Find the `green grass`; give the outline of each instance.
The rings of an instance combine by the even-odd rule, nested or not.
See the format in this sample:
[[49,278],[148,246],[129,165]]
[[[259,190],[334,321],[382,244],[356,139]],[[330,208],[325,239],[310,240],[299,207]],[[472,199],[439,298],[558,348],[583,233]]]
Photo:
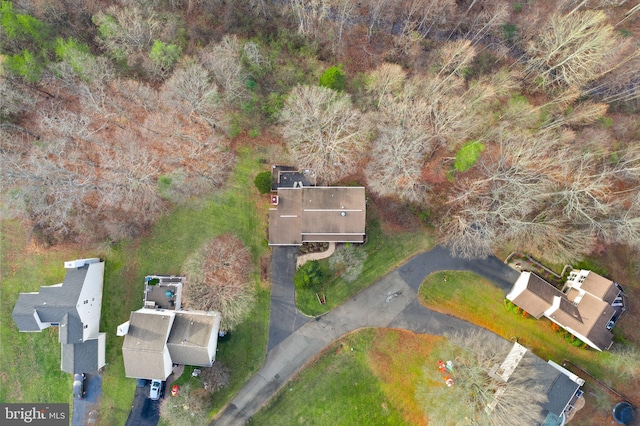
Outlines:
[[[62,263],[68,259],[68,252],[57,250],[42,250],[26,246],[28,234],[20,222],[6,220],[1,222],[0,235],[0,281],[0,360],[0,402],[42,402],[71,403],[71,376],[60,371],[60,350],[57,328],[49,328],[40,333],[19,333],[11,316],[16,301],[20,292],[38,291],[40,286],[59,283],[63,281],[65,271]],[[72,254],[79,257],[78,251]]]
[[[11,317],[11,312],[20,291],[37,291],[40,286],[62,282],[64,275],[63,261],[74,258],[100,256],[106,260],[101,329],[107,333],[107,364],[104,372],[100,423],[106,425],[125,424],[135,389],[135,380],[125,378],[121,347],[123,338],[115,335],[116,326],[127,321],[131,311],[141,307],[145,274],[179,274],[181,264],[188,255],[206,241],[220,234],[230,232],[238,236],[250,250],[254,263],[254,278],[258,290],[256,306],[249,319],[239,326],[230,339],[220,345],[218,356],[231,371],[230,385],[213,395],[214,411],[220,408],[248,379],[262,364],[266,348],[269,307],[269,291],[261,286],[258,272],[259,258],[267,252],[264,214],[257,211],[255,202],[257,193],[252,181],[262,167],[255,155],[247,149],[242,149],[235,169],[226,189],[206,200],[196,200],[190,205],[174,209],[159,220],[147,236],[139,241],[123,241],[99,253],[95,250],[67,249],[47,249],[40,252],[17,255],[19,259],[2,258],[2,307],[0,333],[0,350],[2,355],[0,401],[51,402],[71,402],[71,376],[60,371],[60,347],[57,341],[57,328],[40,333],[18,333]],[[2,232],[2,253],[23,253],[27,233],[19,223],[4,221]]]
[[505,304],[503,292],[489,281],[471,272],[449,271],[440,271],[429,275],[419,290],[419,297],[424,304],[435,310],[461,318],[488,329],[507,339],[517,338],[520,343],[529,348],[544,360],[551,359],[559,363],[566,359],[580,366],[602,381],[609,382],[616,377],[616,373],[607,367],[608,353],[587,349],[578,348],[567,342],[561,334],[552,330],[550,321],[543,319],[526,318],[510,311]]
[[[327,301],[325,305],[321,305],[318,301],[314,290],[296,290],[296,302],[300,311],[308,315],[316,316],[333,309],[389,272],[415,253],[430,249],[434,244],[434,238],[427,229],[416,232],[384,233],[373,209],[368,209],[367,241],[362,248],[367,252],[367,256],[362,274],[354,281],[348,282],[339,277],[332,277],[324,285],[321,291],[325,294]],[[324,258],[321,262],[326,270],[329,270],[328,260]]]
[[374,330],[369,329],[347,336],[340,342],[329,347],[325,354],[297,377],[288,383],[266,407],[252,417],[251,423],[255,425],[339,425],[402,425],[407,424],[396,407],[382,389],[379,380],[369,367],[368,354],[376,334]]

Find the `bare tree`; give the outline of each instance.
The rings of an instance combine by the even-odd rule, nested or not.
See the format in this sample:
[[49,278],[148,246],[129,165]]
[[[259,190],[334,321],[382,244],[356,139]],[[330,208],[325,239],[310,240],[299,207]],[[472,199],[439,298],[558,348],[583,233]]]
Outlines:
[[213,393],[223,388],[228,385],[230,377],[230,370],[220,361],[217,360],[210,368],[203,368],[200,377],[203,382],[204,388],[211,393]]
[[234,104],[239,102],[246,98],[247,92],[245,85],[247,74],[242,65],[241,60],[241,56],[243,52],[243,47],[235,36],[226,36],[218,43],[209,45],[200,51],[200,60],[205,69],[211,72],[213,79],[224,92],[224,98],[227,103]]
[[163,86],[162,95],[167,102],[175,107],[183,113],[189,115],[197,113],[210,124],[214,127],[221,122],[220,117],[220,101],[217,86],[210,80],[207,70],[201,65],[193,60],[186,58],[183,62],[173,73]]
[[334,272],[338,272],[343,279],[348,282],[351,282],[357,279],[361,274],[364,268],[364,264],[367,257],[367,253],[361,245],[347,243],[338,247],[334,253],[329,259],[329,263]]
[[453,387],[446,386],[436,364],[423,367],[424,383],[418,386],[417,398],[421,403],[430,422],[441,424],[476,424],[480,425],[531,424],[538,423],[541,412],[541,404],[547,401],[546,392],[538,380],[540,374],[537,368],[536,358],[528,354],[524,355],[511,375],[505,379],[493,373],[505,360],[511,346],[507,343],[483,330],[448,336],[449,342],[439,349],[443,360],[451,360],[453,364],[453,372],[448,372],[454,381]]
[[531,59],[529,65],[531,71],[535,71],[545,85],[560,83],[572,86],[583,87],[613,65],[612,61],[620,43],[611,25],[607,23],[605,12],[586,10],[564,15],[556,14],[550,19],[546,30],[539,32],[539,36],[526,47]]
[[222,328],[231,330],[241,322],[249,313],[253,305],[255,296],[254,284],[250,276],[252,270],[251,257],[249,252],[239,239],[231,235],[225,234],[212,239],[199,248],[186,260],[182,267],[182,273],[187,277],[188,281],[184,288],[183,298],[185,305],[191,309],[212,310],[220,311],[222,318]]
[[352,106],[349,96],[321,86],[296,86],[287,98],[281,116],[283,131],[291,156],[301,167],[313,169],[322,182],[335,182],[355,171],[359,156],[366,147],[367,137],[359,111]]
[[173,426],[205,426],[208,422],[208,411],[210,404],[209,391],[202,389],[195,389],[188,385],[181,386],[179,393],[175,396],[164,398],[160,405],[160,416],[164,421]]

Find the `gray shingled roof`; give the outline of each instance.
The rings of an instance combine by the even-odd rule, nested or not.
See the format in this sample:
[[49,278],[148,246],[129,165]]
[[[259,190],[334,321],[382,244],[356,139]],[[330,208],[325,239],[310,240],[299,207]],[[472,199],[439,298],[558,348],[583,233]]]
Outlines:
[[85,373],[97,371],[99,369],[98,362],[98,357],[99,343],[98,339],[93,339],[79,344],[62,344],[61,366],[61,370],[71,374],[78,373]]
[[[76,306],[89,266],[85,264],[83,267],[75,269],[67,269],[66,275],[62,285],[46,286],[41,287],[39,293],[21,293],[14,308],[12,315],[20,331],[40,331],[33,314],[36,310],[42,322],[62,322],[64,315],[68,312],[76,312]],[[82,328],[80,328],[80,339],[82,336]],[[77,338],[75,334],[70,337]],[[75,327],[72,331],[75,333]]]

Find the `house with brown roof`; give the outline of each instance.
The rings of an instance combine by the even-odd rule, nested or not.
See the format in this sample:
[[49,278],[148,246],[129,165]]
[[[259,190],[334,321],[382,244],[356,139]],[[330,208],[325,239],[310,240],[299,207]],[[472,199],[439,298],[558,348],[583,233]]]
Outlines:
[[129,321],[118,326],[117,335],[124,336],[123,355],[126,377],[164,381],[177,365],[189,365],[209,368],[215,360],[221,317],[220,312],[210,311],[189,311],[180,309],[181,290],[184,277],[164,276],[153,275],[145,277],[145,288],[144,307],[131,313]]
[[364,187],[314,187],[297,186],[293,187],[277,187],[277,195],[272,195],[272,203],[274,207],[269,210],[269,245],[300,245],[306,242],[346,242],[363,243],[365,239],[366,201]]
[[176,365],[180,364],[204,367],[210,367],[215,360],[216,350],[221,317],[218,312],[190,311],[180,311],[157,309],[142,308],[131,313],[129,321],[118,327],[118,335],[124,335],[123,349],[123,355],[126,377],[147,379],[164,381],[171,373]]
[[588,270],[573,270],[561,291],[543,279],[531,272],[522,272],[520,276],[506,297],[515,304],[534,317],[538,319],[543,316],[549,319],[595,349],[600,350],[609,349],[613,341],[612,328],[625,310],[625,297],[622,287],[617,283]]
[[12,316],[20,332],[39,332],[48,327],[58,327],[61,350],[61,370],[70,374],[96,372],[105,365],[106,334],[99,331],[104,275],[104,262],[97,258],[88,258],[63,262],[66,272],[63,283],[40,287],[39,292],[21,293],[13,310]]

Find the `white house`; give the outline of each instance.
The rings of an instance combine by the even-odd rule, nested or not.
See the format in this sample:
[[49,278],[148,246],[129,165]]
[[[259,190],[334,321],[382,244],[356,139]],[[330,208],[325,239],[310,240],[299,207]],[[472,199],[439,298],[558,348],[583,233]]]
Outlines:
[[61,362],[61,370],[71,374],[97,371],[105,365],[105,356],[106,334],[99,331],[104,275],[104,262],[97,258],[89,258],[64,262],[66,273],[63,283],[39,288],[40,292],[21,293],[12,314],[14,320],[20,332],[38,332],[53,325],[59,327],[59,341],[62,347]]

